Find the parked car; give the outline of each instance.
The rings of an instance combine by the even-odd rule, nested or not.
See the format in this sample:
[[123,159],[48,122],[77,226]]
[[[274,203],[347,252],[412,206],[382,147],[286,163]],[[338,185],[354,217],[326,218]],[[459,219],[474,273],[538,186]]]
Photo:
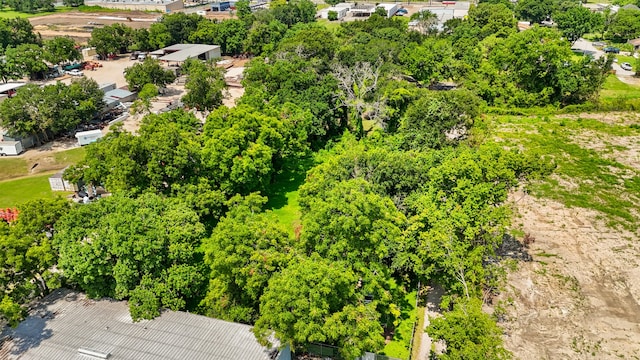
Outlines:
[[609,46],[610,47],[606,47],[602,50],[606,53],[612,53],[617,54],[621,51],[618,48]]
[[631,71],[632,69],[632,65],[630,63],[626,62],[622,63],[621,62],[620,67],[624,70]]
[[68,74],[72,76],[82,76],[84,75],[83,72],[77,69],[72,69],[74,70],[67,71],[67,75]]

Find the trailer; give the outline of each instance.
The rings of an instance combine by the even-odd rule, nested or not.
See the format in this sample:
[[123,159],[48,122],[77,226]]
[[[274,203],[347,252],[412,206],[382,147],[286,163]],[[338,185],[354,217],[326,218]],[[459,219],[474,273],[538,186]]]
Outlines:
[[20,141],[0,141],[0,156],[15,155],[13,156],[18,155],[23,152],[23,150],[22,145]]
[[78,132],[74,135],[78,140],[79,145],[83,146],[95,142],[100,138],[103,137],[102,131],[100,130],[91,130],[89,131]]

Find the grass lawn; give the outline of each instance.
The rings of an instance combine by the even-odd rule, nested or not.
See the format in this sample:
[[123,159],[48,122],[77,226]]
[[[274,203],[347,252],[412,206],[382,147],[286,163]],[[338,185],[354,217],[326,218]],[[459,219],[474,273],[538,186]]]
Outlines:
[[627,84],[621,81],[614,75],[610,75],[606,80],[600,93],[601,99],[635,99],[640,98],[640,87]]
[[0,181],[0,208],[12,207],[17,206],[29,200],[41,198],[53,198],[56,196],[64,196],[70,193],[65,192],[55,192],[51,191],[48,179],[52,173],[46,173],[48,174],[43,174],[16,179],[12,180]]
[[340,27],[341,22],[339,21],[330,21],[327,19],[317,19],[317,22],[325,27],[330,30],[334,30],[334,31]]
[[44,171],[62,170],[67,166],[78,162],[84,158],[86,150],[87,149],[80,147],[54,153],[48,152],[42,152],[42,156],[30,157],[28,161],[24,158],[10,157],[0,157],[0,181],[26,176],[30,175],[30,169],[37,162]]
[[628,62],[629,63],[633,66],[635,67],[636,60],[637,59],[631,56],[621,55],[616,55],[616,57],[618,60],[618,64],[620,64],[624,62]]
[[300,226],[300,208],[298,202],[299,193],[298,189],[304,182],[306,175],[306,171],[310,169],[314,164],[313,159],[309,158],[296,163],[286,164],[283,171],[277,175],[274,184],[265,194],[269,199],[265,209],[271,210],[292,235],[295,235],[296,228]]
[[[531,184],[528,189],[535,195],[559,201],[570,207],[579,207],[593,209],[601,213],[610,227],[621,226],[628,229],[637,229],[637,210],[640,206],[640,168],[632,165],[633,158],[628,156],[638,149],[638,144],[632,140],[640,136],[640,128],[633,124],[640,120],[636,114],[630,113],[617,115],[617,121],[607,123],[586,117],[536,117],[496,116],[490,120],[489,131],[499,144],[514,148],[520,147],[552,159],[558,165],[553,175],[542,181]],[[614,83],[615,87],[621,86]]]
[[51,14],[67,12],[75,9],[71,7],[58,7],[53,11],[28,13],[15,11],[9,8],[0,9],[0,18],[27,18],[32,17],[49,15]]
[[400,304],[401,310],[400,322],[396,329],[392,339],[384,348],[380,353],[392,357],[402,359],[409,359],[410,354],[409,349],[411,342],[413,326],[418,317],[416,306],[416,296],[417,292],[414,290],[406,295],[403,302]]

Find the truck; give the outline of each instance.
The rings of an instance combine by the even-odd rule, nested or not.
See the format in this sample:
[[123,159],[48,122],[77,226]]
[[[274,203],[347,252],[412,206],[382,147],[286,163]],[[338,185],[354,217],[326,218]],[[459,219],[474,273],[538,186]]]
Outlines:
[[20,141],[0,141],[0,156],[4,156],[11,155],[15,156],[18,155],[23,152],[23,150],[22,145]]

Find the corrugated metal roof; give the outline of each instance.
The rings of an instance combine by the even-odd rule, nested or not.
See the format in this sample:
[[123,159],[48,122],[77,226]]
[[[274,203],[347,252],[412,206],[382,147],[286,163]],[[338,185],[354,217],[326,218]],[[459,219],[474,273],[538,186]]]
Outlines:
[[251,326],[229,322],[183,312],[166,311],[159,317],[151,321],[131,322],[127,302],[108,299],[96,300],[89,300],[82,294],[68,290],[57,290],[55,293],[44,299],[42,303],[31,315],[9,334],[13,339],[9,359],[32,360],[40,359],[55,360],[83,360],[92,358],[78,353],[79,347],[111,354],[110,360],[238,360],[270,360],[268,350],[257,342],[250,330]]
[[133,93],[129,91],[121,89],[114,89],[109,91],[105,92],[105,97],[109,97],[117,99],[125,98],[130,96],[134,94]]
[[[160,56],[159,60],[166,61],[185,61],[190,58],[196,58],[200,55],[213,50],[214,50],[220,47],[215,45],[191,44],[187,47],[183,48],[178,51],[169,54],[161,57]],[[170,50],[169,48],[165,48],[165,50]],[[181,45],[186,45],[184,44],[178,44]]]
[[0,93],[8,91],[17,89],[27,84],[25,83],[3,83],[5,84],[0,84]]

